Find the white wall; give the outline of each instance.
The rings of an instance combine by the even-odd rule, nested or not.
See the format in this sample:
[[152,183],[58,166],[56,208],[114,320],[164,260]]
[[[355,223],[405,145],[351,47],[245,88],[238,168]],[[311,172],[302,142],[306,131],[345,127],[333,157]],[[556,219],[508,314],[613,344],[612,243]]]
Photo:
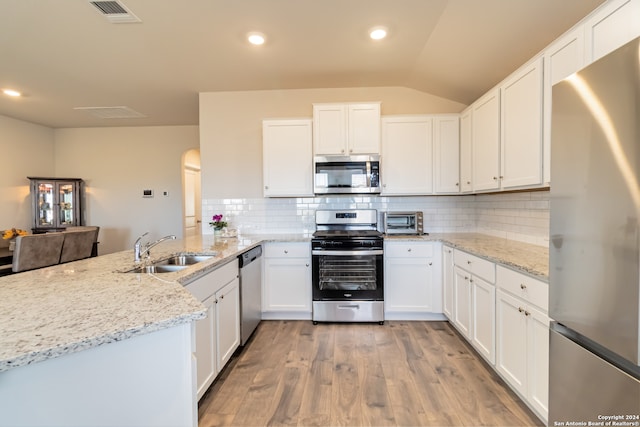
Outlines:
[[457,113],[464,109],[465,105],[411,89],[398,87],[372,88],[312,89],[200,93],[200,142],[202,173],[202,199],[262,197],[262,120],[266,118],[301,117],[312,117],[312,104],[324,102],[344,102],[381,101],[382,115],[403,114]]
[[[50,128],[14,119],[0,115],[0,207],[0,230],[11,228],[19,228],[30,230],[32,214],[28,176],[51,176],[54,172],[53,156],[54,150],[54,143],[53,130]],[[9,243],[0,239],[0,246],[4,246]]]
[[[170,234],[182,237],[182,186],[181,163],[184,152],[199,146],[198,126],[160,126],[150,127],[84,128],[54,130],[55,149],[54,160],[56,176],[70,176],[83,178],[86,183],[86,224],[100,226],[99,253],[104,254],[131,248],[136,238],[146,231],[151,232],[145,239],[154,239]],[[142,198],[143,189],[154,189],[155,196],[151,198]],[[169,192],[168,198],[161,195],[164,190]]]

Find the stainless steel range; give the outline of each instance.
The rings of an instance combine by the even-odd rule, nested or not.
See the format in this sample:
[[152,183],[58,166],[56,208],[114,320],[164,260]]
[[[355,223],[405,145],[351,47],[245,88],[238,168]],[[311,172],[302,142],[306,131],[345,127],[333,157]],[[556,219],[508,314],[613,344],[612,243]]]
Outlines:
[[377,210],[317,210],[316,215],[316,231],[312,240],[313,314],[313,323],[324,322],[384,322],[383,257],[383,236],[377,229]]

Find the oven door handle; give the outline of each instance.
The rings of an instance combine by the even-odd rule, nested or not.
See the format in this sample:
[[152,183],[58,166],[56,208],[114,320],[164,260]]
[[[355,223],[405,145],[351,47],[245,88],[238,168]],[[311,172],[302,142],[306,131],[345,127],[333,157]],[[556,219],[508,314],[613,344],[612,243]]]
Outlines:
[[364,256],[379,255],[383,255],[383,250],[312,250],[312,255],[321,255],[344,256],[355,256],[359,255]]

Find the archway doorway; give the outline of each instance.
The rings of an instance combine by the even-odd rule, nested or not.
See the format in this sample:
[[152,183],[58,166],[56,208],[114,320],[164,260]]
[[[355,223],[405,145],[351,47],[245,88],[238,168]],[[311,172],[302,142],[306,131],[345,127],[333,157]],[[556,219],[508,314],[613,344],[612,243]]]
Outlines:
[[184,152],[182,165],[183,173],[183,234],[185,237],[189,236],[200,235],[202,231],[201,183],[200,152],[197,148]]

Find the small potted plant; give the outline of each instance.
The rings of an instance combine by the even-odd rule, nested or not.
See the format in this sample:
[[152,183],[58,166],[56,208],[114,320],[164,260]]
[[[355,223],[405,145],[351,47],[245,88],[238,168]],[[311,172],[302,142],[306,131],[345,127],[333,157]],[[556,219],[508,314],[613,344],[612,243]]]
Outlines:
[[213,215],[212,220],[212,221],[208,224],[214,228],[214,234],[215,236],[219,236],[222,232],[222,231],[228,224],[227,222],[223,220],[223,214],[217,214]]

